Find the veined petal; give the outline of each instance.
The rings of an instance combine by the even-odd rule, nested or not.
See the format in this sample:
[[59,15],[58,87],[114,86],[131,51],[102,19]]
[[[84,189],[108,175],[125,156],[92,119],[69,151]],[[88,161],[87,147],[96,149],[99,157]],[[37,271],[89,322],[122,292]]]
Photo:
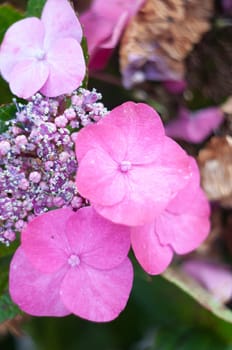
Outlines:
[[125,194],[125,182],[124,175],[118,169],[118,164],[112,160],[112,159],[106,152],[95,149],[91,149],[85,156],[81,161],[77,173],[76,182],[78,190],[80,194],[95,203],[100,203],[103,205],[111,205],[117,203],[122,200]]
[[30,262],[27,258],[22,248],[21,247],[17,249],[11,262],[10,268],[9,289],[12,300],[18,305],[20,309],[29,314],[35,316],[66,316],[71,312],[65,307],[60,298],[59,291],[60,293],[60,286],[66,271],[65,269],[60,270],[54,274],[43,274],[32,266]]
[[[45,27],[46,32],[45,45],[48,49],[58,38],[72,38],[76,40],[80,43],[82,38],[82,29],[79,21],[73,9],[70,4],[67,0],[59,0],[59,3],[57,3],[57,0],[47,0],[42,13],[41,19]],[[65,46],[63,48],[65,51]]]
[[166,269],[170,263],[173,256],[173,252],[170,246],[161,244],[156,233],[155,220],[153,223],[138,227],[132,228],[131,237],[132,248],[137,259],[140,264],[147,273],[154,275],[162,273]]
[[150,163],[157,159],[162,151],[164,139],[164,129],[160,117],[152,108],[147,105],[142,103],[127,102],[115,108],[105,117],[103,122],[108,124],[117,126],[125,136],[127,141],[127,152],[126,157],[134,164],[141,164]]
[[[17,63],[24,59],[31,58],[31,50],[43,49],[44,31],[44,27],[42,23],[39,19],[35,17],[25,19],[21,20],[13,24],[7,31],[2,42],[0,52],[0,69],[1,73],[6,80],[9,82],[12,70]],[[14,76],[14,79],[17,80],[19,76]]]
[[196,162],[194,158],[190,157],[189,156],[190,162],[190,173],[192,174],[187,183],[181,190],[177,192],[176,196],[170,201],[167,207],[167,211],[172,213],[175,214],[180,214],[186,211],[189,206],[190,208],[193,204],[194,198],[196,194],[199,190],[200,182],[200,174],[199,169]]
[[10,88],[13,93],[19,97],[27,99],[34,95],[35,93],[39,91],[44,84],[47,79],[49,74],[49,70],[48,66],[45,61],[40,61],[35,58],[29,58],[31,59],[26,59],[19,62],[14,66],[9,76]]
[[94,269],[87,265],[76,268],[70,269],[64,279],[60,291],[62,300],[67,308],[73,313],[85,319],[96,322],[107,322],[116,318],[125,307],[132,287],[133,277],[133,269],[128,257],[117,267],[110,270],[100,270]]
[[[156,219],[156,231],[160,241],[163,244],[172,246],[175,252],[179,254],[183,254],[188,253],[193,250],[197,248],[205,239],[209,233],[210,228],[209,213],[209,205],[207,200],[203,192],[199,189],[198,191],[192,199],[191,203],[184,209],[183,205],[183,211],[178,213],[179,214],[166,211]],[[183,197],[183,203],[185,200]]]
[[157,162],[157,178],[159,175],[165,179],[166,185],[172,192],[174,197],[179,190],[185,187],[190,180],[193,175],[192,162],[192,158],[174,141],[170,138],[166,136],[163,146],[163,150],[160,156],[160,158]]
[[146,164],[148,165],[134,166],[124,176],[124,195],[121,201],[110,204],[106,204],[99,201],[97,202],[92,197],[92,204],[98,213],[108,219],[116,223],[132,226],[143,225],[154,220],[165,208],[172,198],[177,186],[182,186],[182,184],[175,184],[175,181],[183,181],[177,169],[162,167],[155,164]]
[[81,263],[83,263],[98,269],[110,269],[120,265],[127,255],[130,247],[130,230],[128,227],[121,225],[116,225],[97,214],[93,208],[89,207],[85,207],[80,209],[69,218],[65,231],[71,248],[73,253],[79,256]]
[[113,126],[115,125],[106,124],[103,119],[96,124],[91,124],[80,130],[77,135],[76,142],[76,155],[79,162],[86,155],[89,150],[94,149],[98,149],[103,150],[116,162],[120,162],[125,159],[127,148],[127,144],[126,137],[121,133],[120,128]]
[[62,266],[66,264],[68,255],[70,251],[68,242],[65,233],[65,229],[67,221],[72,214],[73,216],[73,211],[68,208],[59,209],[50,211],[37,217],[27,224],[26,228],[22,233],[22,247],[28,259],[34,267],[42,272],[49,273],[59,270]]
[[67,93],[71,93],[75,89],[79,87],[85,75],[86,68],[83,53],[80,45],[75,39],[69,38],[56,40],[50,48],[46,56],[46,60],[49,66],[49,75],[47,80],[43,86],[40,90],[44,95],[50,97],[55,97]]

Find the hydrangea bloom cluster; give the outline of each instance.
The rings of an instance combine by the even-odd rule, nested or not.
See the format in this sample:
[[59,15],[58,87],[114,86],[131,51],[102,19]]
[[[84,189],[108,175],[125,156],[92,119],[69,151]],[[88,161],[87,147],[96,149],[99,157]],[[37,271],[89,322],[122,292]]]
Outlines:
[[19,105],[15,119],[9,122],[9,127],[7,131],[0,135],[0,190],[1,194],[0,203],[0,241],[7,244],[15,239],[16,232],[22,230],[26,222],[52,208],[58,208],[71,205],[75,210],[85,204],[83,200],[78,194],[75,182],[75,177],[77,166],[74,150],[75,131],[81,127],[98,120],[108,111],[99,100],[102,96],[94,90],[90,91],[84,89],[80,89],[71,95],[71,103],[68,108],[64,108],[65,100],[61,98],[57,99],[44,98],[41,94],[37,93],[27,105]]
[[[98,101],[100,96],[95,90],[90,91],[80,88],[70,95],[70,89],[79,87],[83,78],[83,64],[79,49],[81,34],[80,26],[67,0],[60,0],[59,7],[56,0],[47,0],[41,20],[34,18],[21,21],[12,26],[6,34],[0,52],[0,67],[12,90],[20,96],[31,99],[27,105],[19,105],[15,118],[10,122],[8,131],[0,136],[0,189],[2,195],[0,201],[0,239],[7,244],[15,238],[15,232],[22,231],[21,243],[12,260],[10,268],[10,293],[13,300],[21,309],[30,314],[40,316],[63,316],[72,313],[89,320],[103,322],[112,320],[125,308],[132,286],[133,272],[131,264],[127,256],[130,245],[144,270],[151,274],[161,273],[170,263],[174,253],[183,254],[196,248],[207,235],[209,226],[209,205],[199,186],[199,174],[195,163],[178,144],[166,136],[160,117],[152,108],[142,103],[127,102],[109,112]],[[129,16],[116,6],[122,22]],[[22,46],[15,40],[16,30],[20,35]],[[11,72],[20,78],[15,82]],[[27,28],[33,24],[34,28],[30,33]],[[38,80],[34,75],[38,70]]]

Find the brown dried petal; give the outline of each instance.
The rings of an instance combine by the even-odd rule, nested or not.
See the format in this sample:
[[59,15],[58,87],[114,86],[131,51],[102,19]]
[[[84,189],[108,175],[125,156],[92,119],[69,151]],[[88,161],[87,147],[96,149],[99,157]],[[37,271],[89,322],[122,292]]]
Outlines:
[[222,137],[213,137],[204,149],[201,150],[199,154],[198,160],[200,168],[201,174],[202,185],[209,199],[218,201],[224,206],[228,207],[232,207],[232,137],[228,136]]
[[[203,34],[210,28],[209,19],[213,10],[213,0],[207,0],[203,1],[197,0],[147,0],[144,5],[129,24],[123,36],[120,48],[120,66],[122,74],[131,69],[134,62],[137,69],[146,70],[145,65],[151,61],[157,71],[167,75],[165,78],[176,79],[181,79],[185,71],[184,60],[193,47],[201,38]],[[149,72],[146,77],[149,79]]]

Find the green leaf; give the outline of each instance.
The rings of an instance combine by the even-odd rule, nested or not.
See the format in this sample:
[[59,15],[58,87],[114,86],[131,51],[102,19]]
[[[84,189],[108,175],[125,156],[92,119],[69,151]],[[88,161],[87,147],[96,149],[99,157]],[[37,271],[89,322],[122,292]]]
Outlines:
[[28,0],[26,15],[29,17],[31,16],[34,17],[40,17],[42,12],[43,7],[44,7],[46,0]]
[[9,319],[14,318],[18,313],[19,315],[20,311],[16,305],[12,302],[8,292],[6,292],[0,296],[0,323],[1,323]]
[[13,95],[10,90],[9,87],[8,83],[5,81],[0,77],[0,105],[3,104],[10,103],[12,101]]
[[194,299],[213,314],[222,319],[228,322],[232,323],[232,314],[231,310],[215,298],[215,297],[202,287],[195,281],[182,273],[176,269],[172,268],[168,268],[162,276],[166,279],[177,286]]
[[82,83],[82,87],[85,88],[87,88],[88,84],[88,77],[89,79],[88,72],[88,64],[89,60],[88,47],[86,37],[83,36],[81,43],[81,45],[83,52],[84,57],[86,66],[86,73],[84,79]]
[[9,27],[11,25],[15,22],[23,18],[24,17],[22,13],[20,11],[16,9],[12,6],[8,4],[2,4],[4,5],[0,5],[0,24],[1,22],[0,31],[0,42],[1,42],[6,31]]
[[17,244],[16,244],[9,247],[8,256],[6,254],[4,258],[2,254],[1,253],[0,264],[1,277],[0,282],[0,323],[1,323],[16,316],[19,312],[19,310],[17,306],[11,301],[8,291],[9,268],[10,262],[12,258],[12,254],[15,250]]
[[2,133],[7,130],[7,126],[6,122],[9,120],[14,118],[17,110],[15,104],[11,103],[11,104],[4,105],[0,107],[0,133]]
[[19,241],[17,240],[16,240],[13,242],[8,246],[4,245],[5,244],[0,244],[0,258],[1,258],[12,255],[15,251],[19,245]]

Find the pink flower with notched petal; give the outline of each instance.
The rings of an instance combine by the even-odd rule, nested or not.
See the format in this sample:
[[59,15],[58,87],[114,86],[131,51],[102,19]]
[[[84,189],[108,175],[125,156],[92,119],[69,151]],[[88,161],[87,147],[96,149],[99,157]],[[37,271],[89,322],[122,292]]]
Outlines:
[[78,190],[82,196],[88,199],[99,213],[113,222],[134,226],[143,224],[154,219],[165,207],[170,200],[185,184],[191,176],[191,171],[189,167],[189,158],[183,150],[173,141],[165,136],[162,123],[157,113],[150,106],[140,103],[127,102],[111,111],[105,118],[96,124],[87,126],[78,133],[76,141],[76,153],[79,164],[76,181]]
[[75,213],[69,208],[58,209],[39,216],[30,222],[22,234],[22,243],[14,255],[10,268],[10,293],[13,300],[21,309],[29,314],[37,316],[62,316],[72,313],[88,320],[99,322],[105,322],[116,318],[126,305],[132,287],[133,275],[132,265],[127,257],[130,245],[130,236],[128,227],[113,224],[100,216],[90,207],[84,207]]
[[84,34],[87,38],[89,54],[90,54],[90,62],[89,69],[102,69],[106,64],[118,42],[127,23],[132,16],[134,16],[145,0],[112,0],[108,1],[102,0],[94,0],[90,8],[84,13],[80,17],[81,24],[83,25]]
[[191,162],[193,175],[189,182],[170,202],[167,207],[154,221],[143,226],[132,228],[131,237],[131,241],[133,250],[137,259],[146,272],[153,275],[162,273],[171,262],[175,251],[178,254],[186,254],[197,248],[208,235],[210,226],[209,219],[210,210],[208,202],[203,192],[199,186],[199,172],[195,162],[192,158]]
[[57,6],[57,0],[47,0],[43,10],[41,20],[35,17],[24,19],[17,22],[10,27],[6,33],[0,49],[0,70],[5,80],[9,82],[12,92],[18,96],[24,98],[28,98],[39,91],[46,96],[53,97],[66,93],[70,93],[76,88],[80,86],[85,74],[85,63],[80,43],[82,36],[82,30],[79,22],[72,8],[67,0],[60,0]]

